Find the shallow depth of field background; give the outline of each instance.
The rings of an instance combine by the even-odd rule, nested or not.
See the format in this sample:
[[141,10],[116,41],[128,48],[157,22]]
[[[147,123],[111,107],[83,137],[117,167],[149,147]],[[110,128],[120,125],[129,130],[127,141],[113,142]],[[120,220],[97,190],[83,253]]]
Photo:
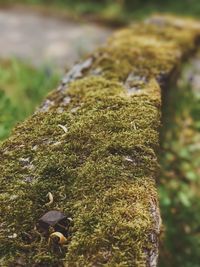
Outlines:
[[[110,34],[118,28],[123,27],[134,21],[143,19],[152,13],[165,12],[185,16],[189,16],[200,19],[200,0],[117,0],[95,0],[19,0],[15,1],[7,0],[0,0],[0,32],[1,36],[0,47],[0,142],[8,138],[14,125],[31,115],[50,90],[55,89],[64,73],[74,63],[103,43]],[[164,224],[161,239],[160,267],[200,267],[200,261],[200,120],[200,55],[184,65],[177,85],[170,89],[167,100],[169,104],[165,105],[163,112],[163,128],[161,132],[161,149],[160,156],[161,172],[158,183],[161,210]]]

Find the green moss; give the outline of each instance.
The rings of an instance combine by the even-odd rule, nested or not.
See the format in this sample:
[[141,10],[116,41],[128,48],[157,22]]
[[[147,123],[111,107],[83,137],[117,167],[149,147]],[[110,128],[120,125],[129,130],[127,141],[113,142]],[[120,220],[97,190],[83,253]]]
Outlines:
[[177,29],[172,25],[162,26],[143,24],[142,23],[133,26],[132,28],[119,31],[114,36],[109,42],[107,47],[101,48],[97,54],[93,69],[100,69],[103,76],[109,79],[112,79],[124,82],[130,72],[141,75],[145,77],[157,77],[161,72],[169,73],[180,61],[182,53],[186,50],[194,48],[195,40],[193,37],[196,30],[189,29],[187,32],[184,28]]
[[[153,40],[149,43],[145,42],[145,34],[140,36],[138,28],[123,31],[115,36],[110,42],[108,46],[97,52],[92,65],[85,73],[85,77],[68,85],[61,91],[54,91],[48,98],[52,105],[47,108],[49,112],[39,111],[15,129],[11,137],[1,145],[0,150],[1,156],[0,171],[1,191],[1,204],[0,254],[2,266],[15,266],[18,260],[26,266],[91,266],[146,266],[148,255],[152,250],[155,254],[157,241],[152,241],[152,233],[156,239],[160,231],[156,225],[152,207],[157,206],[157,193],[155,187],[155,180],[158,170],[156,152],[159,143],[158,132],[160,125],[160,89],[155,77],[162,72],[168,73],[176,64],[176,53],[181,54],[186,48],[182,49],[182,41],[165,38],[153,26],[152,32],[148,31],[147,40]],[[35,227],[38,220],[45,212],[52,209],[61,210],[72,218],[73,222],[69,231],[68,242],[56,252],[49,247],[47,239],[37,231]],[[187,42],[193,42],[195,35],[185,30]],[[49,207],[48,191],[52,193],[54,200]],[[94,75],[94,70],[101,69],[99,77]],[[143,24],[143,28],[150,26]],[[191,49],[190,43],[187,48]]]
[[[151,226],[151,216],[148,203],[145,196],[148,190],[150,196],[156,200],[153,180],[148,178],[157,168],[156,157],[153,151],[158,139],[157,129],[159,124],[159,109],[153,106],[148,96],[142,96],[127,97],[126,92],[120,84],[108,81],[102,78],[86,78],[72,84],[68,90],[68,94],[71,98],[71,103],[61,115],[54,112],[35,115],[15,129],[14,135],[2,146],[2,157],[1,166],[3,166],[1,183],[5,193],[1,196],[6,205],[1,206],[7,224],[1,244],[3,254],[13,251],[22,255],[25,247],[26,260],[44,262],[43,251],[50,254],[46,239],[40,240],[34,228],[38,218],[48,209],[45,205],[48,201],[47,195],[50,191],[56,199],[50,208],[62,210],[71,215],[75,223],[71,231],[71,239],[67,247],[66,259],[70,262],[70,267],[75,262],[80,262],[80,266],[89,266],[89,262],[121,262],[122,258],[129,264],[135,256],[139,260],[142,256],[142,243],[135,254],[128,256],[133,249],[132,245],[122,257],[122,247],[135,242],[133,238],[143,235],[144,242],[148,242],[148,230]],[[12,241],[7,237],[17,232],[18,237]],[[70,113],[71,108],[80,105],[76,113]],[[59,124],[66,125],[68,132],[64,133]],[[23,161],[25,157],[29,162],[27,166],[19,163]],[[25,240],[28,235],[31,239],[27,248]],[[127,231],[132,233],[127,237]],[[67,199],[62,200],[65,194]],[[94,251],[100,251],[97,255]],[[81,254],[85,254],[84,260]],[[22,147],[18,146],[23,143]],[[55,255],[51,256],[55,259]]]

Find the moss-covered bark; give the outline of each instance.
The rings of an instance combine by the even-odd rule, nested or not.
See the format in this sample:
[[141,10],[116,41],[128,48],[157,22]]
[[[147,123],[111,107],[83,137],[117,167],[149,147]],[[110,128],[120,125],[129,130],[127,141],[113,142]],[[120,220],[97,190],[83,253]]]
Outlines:
[[[155,182],[158,171],[156,152],[159,145],[160,112],[161,102],[160,84],[165,84],[172,72],[180,65],[182,58],[194,49],[199,32],[197,23],[187,20],[181,20],[167,16],[165,17],[155,17],[147,21],[118,32],[111,38],[106,46],[98,50],[84,62],[75,66],[66,76],[58,90],[52,92],[34,115],[14,129],[12,136],[0,146],[1,213],[0,220],[0,266],[118,266],[129,267],[156,266],[158,251],[158,239],[160,228],[160,220]],[[70,226],[66,244],[55,249],[48,245],[48,237],[39,232],[36,226],[39,218],[49,210],[61,210],[73,220]]]

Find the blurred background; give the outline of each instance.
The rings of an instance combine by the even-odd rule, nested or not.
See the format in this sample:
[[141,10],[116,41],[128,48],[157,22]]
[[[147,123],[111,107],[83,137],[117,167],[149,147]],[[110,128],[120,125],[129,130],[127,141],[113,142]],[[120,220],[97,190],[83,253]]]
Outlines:
[[[14,1],[8,0],[0,0],[0,131],[0,142],[6,139],[15,125],[30,115],[41,102],[50,90],[56,88],[63,74],[78,60],[102,44],[115,29],[126,26],[131,22],[143,19],[152,13],[161,12],[173,13],[179,15],[200,18],[200,0],[109,0],[18,0]],[[200,120],[200,51],[196,56],[183,66],[177,86],[169,92],[167,101],[171,101],[163,111],[163,123],[164,127],[161,133],[161,151],[160,155],[161,173],[158,183],[162,215],[164,224],[161,242],[160,267],[200,267],[200,261]]]

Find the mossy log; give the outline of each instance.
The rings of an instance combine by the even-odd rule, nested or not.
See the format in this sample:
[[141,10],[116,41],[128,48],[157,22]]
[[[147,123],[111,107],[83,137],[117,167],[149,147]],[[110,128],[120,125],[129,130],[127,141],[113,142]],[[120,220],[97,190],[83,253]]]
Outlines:
[[[199,24],[194,21],[167,16],[163,17],[156,16],[144,22],[136,24],[127,29],[121,30],[114,35],[105,46],[99,49],[82,63],[76,65],[64,78],[59,88],[50,94],[40,108],[29,118],[14,129],[11,137],[0,146],[0,181],[1,185],[0,204],[0,266],[70,266],[90,266],[155,267],[157,264],[160,227],[160,217],[156,184],[159,168],[156,155],[159,148],[159,134],[161,107],[161,89],[179,67],[183,59],[195,49],[200,31]],[[61,211],[70,218],[71,223],[66,234],[67,243],[54,247],[50,246],[47,235],[37,229],[38,219],[51,209]]]

